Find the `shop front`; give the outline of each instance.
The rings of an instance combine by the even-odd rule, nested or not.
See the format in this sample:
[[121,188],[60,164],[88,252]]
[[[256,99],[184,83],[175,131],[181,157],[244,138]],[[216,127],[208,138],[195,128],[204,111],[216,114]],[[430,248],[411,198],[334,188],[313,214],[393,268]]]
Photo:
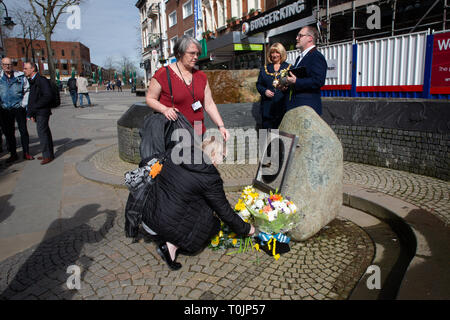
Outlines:
[[260,68],[263,61],[264,43],[264,39],[263,35],[247,36],[243,36],[240,31],[233,31],[207,42],[207,54],[203,60],[201,60],[199,64],[201,69],[210,69],[219,70],[221,69],[230,70],[251,69]]
[[313,13],[312,6],[315,1],[309,0],[293,0],[285,2],[281,5],[274,7],[243,23],[242,28],[242,32],[243,38],[248,37],[252,37],[257,35],[261,35],[267,41],[263,42],[267,45],[266,49],[272,44],[278,42],[284,45],[287,50],[295,50],[296,37],[299,29],[307,25],[316,24],[316,19]]

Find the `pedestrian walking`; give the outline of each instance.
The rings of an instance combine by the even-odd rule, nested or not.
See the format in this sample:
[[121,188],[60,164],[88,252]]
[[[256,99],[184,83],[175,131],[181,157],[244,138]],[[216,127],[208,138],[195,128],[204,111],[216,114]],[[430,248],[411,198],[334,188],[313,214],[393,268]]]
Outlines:
[[49,126],[50,115],[52,114],[50,108],[54,98],[51,86],[49,80],[39,74],[36,64],[28,62],[24,63],[24,72],[30,84],[30,88],[27,112],[27,117],[36,123],[36,127],[42,151],[42,157],[37,157],[41,160],[41,165],[44,165],[54,160],[54,152],[52,135]]
[[28,100],[30,86],[23,72],[14,72],[12,61],[9,57],[2,58],[2,70],[0,74],[0,102],[1,106],[0,110],[1,116],[1,126],[6,139],[10,156],[5,162],[12,163],[18,159],[16,148],[15,123],[17,123],[20,134],[24,160],[31,160],[35,159],[29,154],[29,136],[27,128],[26,111]]
[[122,91],[122,83],[120,79],[119,80],[118,78],[116,83],[118,91],[120,90],[121,93]]
[[78,91],[77,86],[77,80],[73,77],[71,77],[68,81],[67,85],[73,102],[74,107],[77,108]]
[[76,85],[77,85],[80,103],[80,107],[83,107],[83,96],[85,96],[87,98],[88,102],[88,106],[90,106],[92,107],[91,101],[89,96],[89,92],[87,88],[88,84],[88,83],[87,79],[80,74],[78,78],[77,79]]

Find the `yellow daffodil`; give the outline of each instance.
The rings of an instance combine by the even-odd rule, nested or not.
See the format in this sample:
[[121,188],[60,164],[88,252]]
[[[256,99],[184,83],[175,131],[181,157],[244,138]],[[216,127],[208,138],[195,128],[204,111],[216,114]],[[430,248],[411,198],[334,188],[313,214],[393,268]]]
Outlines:
[[219,244],[220,240],[218,236],[217,236],[211,241],[211,245],[215,247],[216,246]]
[[219,233],[219,237],[223,237],[223,232],[222,229]]
[[236,238],[232,240],[232,244],[235,245],[237,244],[237,239]]
[[236,204],[234,209],[237,211],[241,211],[245,209],[246,207],[245,208],[245,203],[243,203],[242,199],[239,199],[238,203]]

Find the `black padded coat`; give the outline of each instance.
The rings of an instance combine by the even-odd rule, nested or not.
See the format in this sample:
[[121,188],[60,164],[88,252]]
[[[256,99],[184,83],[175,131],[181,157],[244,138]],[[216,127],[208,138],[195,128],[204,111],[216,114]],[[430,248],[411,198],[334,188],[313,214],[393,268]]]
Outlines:
[[219,232],[220,222],[213,212],[236,233],[243,236],[247,235],[250,230],[250,224],[246,223],[234,212],[226,198],[223,187],[223,182],[217,169],[212,165],[204,163],[200,164],[174,164],[169,156],[165,162],[161,172],[157,177],[152,194],[152,201],[148,201],[141,220],[164,240],[172,243],[189,253],[197,252],[207,245],[211,238]]

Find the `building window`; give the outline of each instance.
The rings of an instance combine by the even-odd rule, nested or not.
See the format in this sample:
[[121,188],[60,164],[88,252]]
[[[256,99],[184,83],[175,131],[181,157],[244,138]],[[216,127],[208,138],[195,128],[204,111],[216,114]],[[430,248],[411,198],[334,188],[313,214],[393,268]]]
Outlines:
[[173,26],[177,23],[177,20],[176,11],[173,11],[173,12],[169,14],[169,28]]
[[221,27],[225,25],[226,25],[226,0],[220,0],[217,2],[218,18],[218,26]]
[[248,11],[252,10],[250,9],[256,9],[254,10],[261,9],[260,5],[260,1],[258,0],[247,0]]
[[146,27],[144,30],[143,28],[143,48],[146,48],[147,47],[149,42],[148,37],[148,32]]
[[71,56],[74,57],[75,55],[75,51],[73,50],[71,50]]
[[183,19],[187,18],[188,17],[193,14],[192,5],[192,1],[190,0],[184,4],[183,7]]
[[45,50],[43,49],[41,50],[42,56],[45,56]]
[[174,47],[177,41],[177,37],[174,37],[170,39],[170,46],[171,54],[174,54]]
[[186,35],[192,37],[194,37],[194,29],[192,28],[187,30],[183,33]]
[[62,52],[61,51],[63,58],[65,55],[65,53],[63,49]]
[[242,17],[242,1],[238,0],[231,0],[231,11],[232,17],[238,18]]
[[25,54],[25,49],[26,48],[22,47],[22,54]]

